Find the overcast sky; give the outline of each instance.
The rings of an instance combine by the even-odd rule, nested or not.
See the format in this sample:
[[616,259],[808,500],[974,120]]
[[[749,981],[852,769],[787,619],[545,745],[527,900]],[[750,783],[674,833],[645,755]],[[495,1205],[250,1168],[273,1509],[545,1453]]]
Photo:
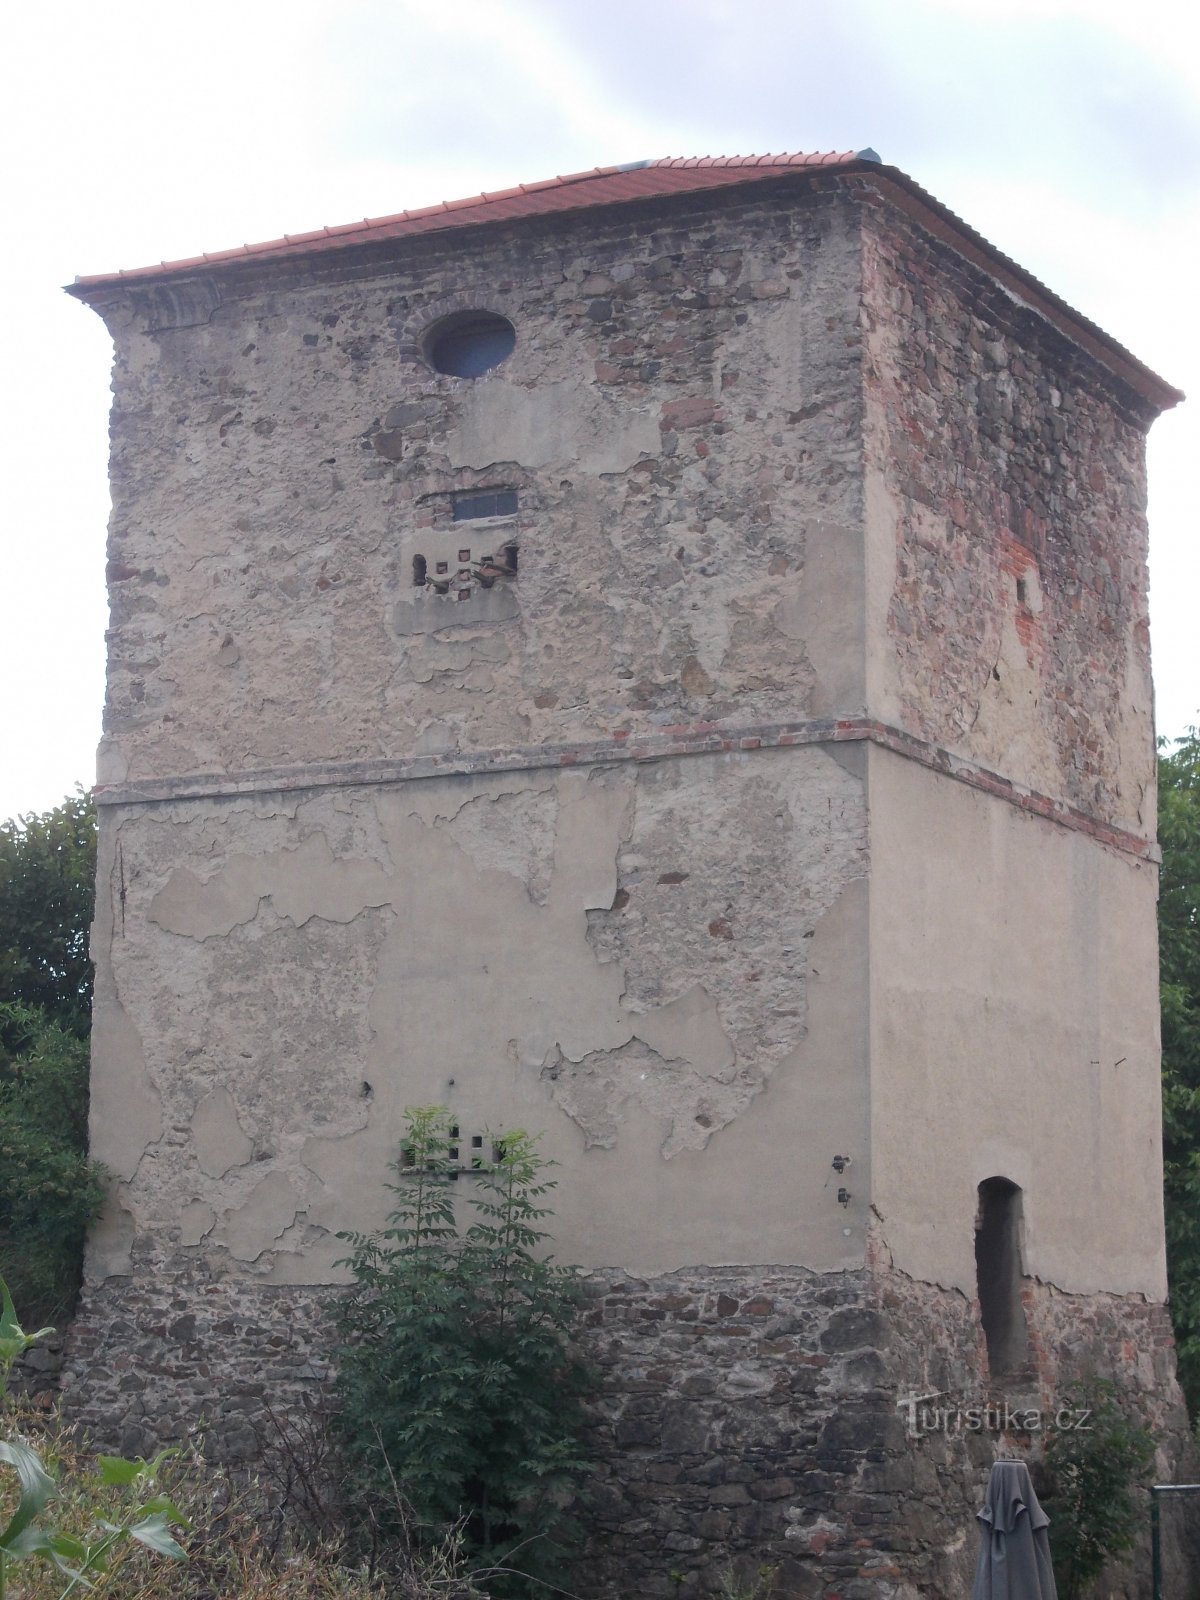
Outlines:
[[346,221],[588,167],[666,155],[875,148],[1196,400],[1159,420],[1151,435],[1152,604],[1159,732],[1175,735],[1200,718],[1195,478],[1200,462],[1200,344],[1193,291],[1200,250],[1200,59],[1189,8],[1170,0],[828,0],[377,0],[210,0],[204,5],[66,2],[21,10],[6,25],[6,80],[0,98],[5,339],[2,568],[0,572],[0,817],[53,806],[76,782],[91,783],[102,696],[109,340],[98,318],[60,292],[73,277]]

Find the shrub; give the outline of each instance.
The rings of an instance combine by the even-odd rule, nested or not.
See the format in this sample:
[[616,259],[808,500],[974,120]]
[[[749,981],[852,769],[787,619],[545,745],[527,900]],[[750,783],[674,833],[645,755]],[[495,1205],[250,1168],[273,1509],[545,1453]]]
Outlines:
[[0,1022],[15,1051],[0,1066],[0,1265],[22,1317],[26,1322],[61,1321],[72,1310],[79,1286],[84,1234],[103,1201],[103,1169],[87,1159],[88,1047],[86,1040],[31,1006],[0,1003]]
[[[560,1575],[574,1529],[568,1512],[586,1469],[579,1442],[590,1375],[567,1344],[581,1294],[576,1273],[540,1255],[547,1209],[539,1203],[552,1187],[533,1138],[516,1129],[493,1141],[495,1159],[456,1180],[456,1131],[445,1107],[410,1109],[407,1134],[391,1191],[397,1197],[386,1228],[376,1236],[350,1235],[353,1284],[338,1313],[345,1342],[339,1351],[340,1431],[363,1492],[395,1483],[412,1508],[419,1538],[440,1539],[458,1523],[467,1555],[493,1569],[488,1588],[496,1595],[529,1593],[530,1580]],[[461,1232],[455,1200],[462,1189],[475,1220]]]
[[1118,1403],[1116,1386],[1108,1380],[1094,1380],[1062,1398],[1060,1404],[1078,1415],[1087,1410],[1086,1426],[1050,1432],[1039,1476],[1038,1494],[1051,1521],[1049,1532],[1053,1562],[1061,1600],[1081,1600],[1111,1559],[1127,1554],[1135,1546],[1141,1518],[1134,1491],[1148,1476],[1156,1452],[1152,1434],[1128,1418]]

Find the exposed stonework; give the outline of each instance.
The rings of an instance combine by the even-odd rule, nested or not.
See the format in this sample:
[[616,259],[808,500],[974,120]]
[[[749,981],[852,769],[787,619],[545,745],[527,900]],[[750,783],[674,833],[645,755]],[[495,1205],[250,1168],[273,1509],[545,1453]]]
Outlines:
[[[694,1269],[650,1280],[597,1272],[591,1278],[583,1339],[605,1380],[589,1440],[598,1462],[585,1499],[592,1539],[572,1581],[585,1596],[712,1594],[732,1575],[751,1582],[763,1566],[776,1568],[776,1592],[806,1600],[902,1600],[967,1592],[976,1557],[979,1487],[998,1448],[1036,1458],[1041,1439],[1020,1427],[1002,1428],[1003,1406],[1053,1415],[1060,1398],[1081,1378],[1112,1376],[1161,1438],[1160,1472],[1187,1454],[1187,1421],[1174,1383],[1170,1327],[1163,1307],[1135,1297],[1074,1297],[1031,1283],[1025,1298],[1037,1356],[1036,1371],[1016,1388],[984,1379],[977,1308],[968,1297],[916,1282],[877,1262],[872,1270],[825,1275],[784,1268]],[[194,1436],[199,1421],[228,1462],[253,1462],[264,1400],[280,1415],[327,1383],[328,1315],[313,1292],[214,1279],[187,1253],[154,1261],[143,1283],[109,1279],[74,1338],[89,1348],[88,1391],[74,1400],[75,1414],[115,1445],[134,1453]],[[1145,1593],[1129,1571],[1114,1573],[1103,1594],[1112,1599]],[[958,1413],[991,1404],[990,1427],[974,1431]],[[210,1380],[222,1373],[219,1399]]]
[[[979,1550],[975,1519],[981,1482],[998,1449],[1035,1456],[1041,1440],[1025,1431],[974,1431],[964,1423],[922,1431],[922,1408],[913,1431],[906,1399],[938,1395],[943,1407],[1040,1407],[1053,1416],[1055,1398],[1083,1376],[1110,1375],[1160,1433],[1163,1469],[1187,1450],[1187,1419],[1174,1385],[1170,1327],[1164,1309],[1135,1297],[1066,1297],[1036,1285],[1025,1298],[1040,1352],[1037,1375],[1022,1392],[981,1382],[978,1313],[972,1301],[877,1267],[873,1273],[822,1276],[770,1269],[686,1273],[648,1283],[617,1279],[598,1286],[590,1337],[606,1372],[606,1399],[599,1434],[605,1454],[596,1494],[597,1560],[609,1595],[633,1574],[640,1594],[711,1593],[729,1572],[751,1582],[764,1565],[776,1567],[780,1594],[834,1600],[966,1594]],[[1141,1592],[1119,1574],[1104,1593],[1114,1596]]]
[[1028,306],[889,208],[864,211],[868,498],[880,571],[874,641],[881,651],[875,713],[1043,792],[1059,795],[1095,816],[1152,836],[1154,829],[1154,762],[1147,594],[1144,435],[1154,413]]
[[[1167,1474],[1185,1437],[1165,1324],[1155,1024],[1153,769],[1146,634],[1143,433],[1170,390],[892,171],[859,159],[838,176],[815,172],[461,229],[181,267],[85,287],[116,339],[109,699],[101,763],[93,1143],[116,1177],[71,1345],[70,1407],[127,1450],[176,1437],[207,1413],[213,1450],[245,1459],[257,1410],[324,1381],[339,1231],[375,1225],[408,1104],[447,1103],[465,1128],[532,1127],[559,1166],[554,1248],[592,1274],[587,1338],[605,1374],[586,1593],[712,1591],[726,1570],[778,1565],[783,1594],[845,1600],[964,1593],[975,1549],[974,1513],[993,1435],[906,1437],[903,1396],[943,1389],[967,1405],[1012,1388],[1043,1407],[1087,1369],[1109,1374],[1161,1433]],[[996,1178],[1022,1199],[1011,1257],[1034,1363],[1005,1389],[989,1379],[976,1276],[976,1205]],[[465,310],[509,319],[513,352],[477,379],[436,373],[422,355],[439,319]]]
[[[110,564],[113,624],[103,781],[564,740],[706,716],[789,714],[821,697],[820,666],[839,651],[824,636],[845,621],[818,611],[802,576],[808,527],[852,558],[862,489],[855,210],[832,195],[780,210],[725,196],[716,216],[681,215],[633,237],[619,220],[569,224],[565,236],[513,231],[481,258],[430,240],[397,269],[355,285],[322,283],[227,304],[201,326],[165,326],[161,305],[138,294],[118,318]],[[481,296],[520,324],[518,347],[505,366],[474,385],[398,359],[405,331],[435,319],[457,294]],[[413,595],[412,558],[487,554],[511,536],[522,550],[519,585],[498,583],[461,612],[452,596]],[[499,484],[518,491],[520,512],[500,530],[451,521],[454,493]]]

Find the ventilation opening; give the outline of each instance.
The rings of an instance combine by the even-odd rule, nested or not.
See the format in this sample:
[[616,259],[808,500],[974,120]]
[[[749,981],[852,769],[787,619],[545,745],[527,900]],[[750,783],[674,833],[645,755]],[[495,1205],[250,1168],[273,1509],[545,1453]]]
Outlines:
[[439,373],[468,378],[477,377],[499,365],[511,354],[516,342],[515,328],[507,319],[496,314],[479,311],[463,311],[442,319],[429,331],[424,343],[424,354],[430,365]]
[[990,1373],[994,1379],[1026,1371],[1029,1363],[1028,1331],[1021,1296],[1020,1236],[1022,1213],[1020,1187],[1003,1177],[992,1177],[979,1184],[975,1242],[978,1294]]
[[452,517],[455,522],[485,518],[514,516],[518,509],[518,496],[516,490],[473,491],[455,494],[452,501]]

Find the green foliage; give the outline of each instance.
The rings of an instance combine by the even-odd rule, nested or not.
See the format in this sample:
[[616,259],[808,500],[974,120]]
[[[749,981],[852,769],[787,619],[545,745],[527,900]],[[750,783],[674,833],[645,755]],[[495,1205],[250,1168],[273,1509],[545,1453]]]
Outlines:
[[29,1005],[0,1004],[0,1022],[15,1051],[0,1069],[0,1264],[25,1319],[57,1321],[69,1313],[77,1295],[85,1231],[103,1200],[102,1169],[87,1159],[88,1041]]
[[[44,815],[29,815],[0,824],[0,1000],[39,1008],[47,1018],[82,1037],[88,1032],[93,974],[88,954],[88,935],[93,913],[96,860],[95,809],[89,797],[78,792]],[[3,1059],[3,1032],[0,1028],[0,1063]]]
[[90,799],[79,792],[43,815],[30,815],[0,825],[0,1262],[22,1314],[29,1320],[58,1320],[70,1313],[78,1288],[85,1230],[100,1203],[100,1170],[87,1162],[88,1052],[92,979],[87,937],[93,911],[96,850],[95,812]]
[[[488,1581],[493,1595],[529,1593],[531,1580],[560,1576],[573,1529],[567,1512],[586,1470],[578,1442],[590,1375],[567,1345],[580,1298],[577,1276],[540,1255],[547,1209],[540,1203],[552,1187],[533,1138],[516,1129],[495,1140],[495,1158],[454,1182],[450,1150],[458,1141],[445,1107],[410,1109],[408,1132],[391,1190],[396,1200],[386,1228],[377,1236],[349,1235],[354,1284],[338,1311],[344,1344],[339,1352],[340,1427],[363,1493],[387,1487],[392,1478],[410,1505],[420,1534],[435,1541],[459,1523],[465,1552],[503,1570]],[[463,1231],[459,1209],[475,1214]]]
[[1147,1480],[1155,1456],[1154,1436],[1127,1417],[1118,1404],[1116,1386],[1106,1380],[1096,1380],[1060,1398],[1060,1405],[1077,1417],[1088,1412],[1083,1426],[1049,1433],[1037,1491],[1051,1522],[1049,1531],[1052,1556],[1060,1600],[1082,1600],[1110,1560],[1132,1550],[1146,1516],[1135,1495],[1136,1488]]
[[[94,1591],[134,1544],[177,1561],[186,1557],[170,1529],[187,1521],[172,1501],[158,1490],[156,1481],[164,1461],[175,1452],[163,1452],[152,1462],[100,1455],[94,1474],[98,1486],[116,1491],[117,1506],[105,1506],[106,1514],[92,1518],[81,1533],[67,1531],[46,1517],[58,1491],[37,1450],[17,1435],[0,1438],[0,1467],[10,1467],[16,1476],[16,1503],[0,1530],[0,1600],[4,1600],[10,1568],[20,1561],[38,1560],[54,1568],[59,1578],[60,1600],[65,1600],[79,1587]],[[0,1277],[0,1404],[6,1396],[7,1382],[15,1359],[51,1329],[28,1335],[21,1328],[7,1284]]]
[[1193,1417],[1200,1416],[1200,731],[1194,729],[1171,750],[1159,756],[1159,837],[1163,853],[1159,908],[1162,1020],[1165,1211],[1172,1314],[1178,1349],[1180,1376]]

